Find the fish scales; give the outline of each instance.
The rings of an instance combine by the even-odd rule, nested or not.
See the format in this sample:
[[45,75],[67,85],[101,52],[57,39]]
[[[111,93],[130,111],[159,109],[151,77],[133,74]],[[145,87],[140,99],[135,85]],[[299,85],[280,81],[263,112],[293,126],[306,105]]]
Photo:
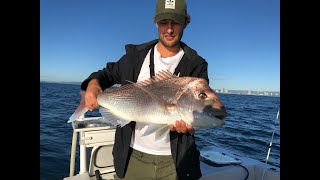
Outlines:
[[[98,103],[112,112],[117,116],[129,120],[134,120],[142,122],[147,122],[148,119],[154,123],[159,123],[159,119],[160,117],[164,118],[163,113],[163,105],[158,103],[157,101],[152,99],[146,92],[132,84],[128,84],[121,87],[116,91],[111,91],[113,92],[106,91],[102,94],[98,96]],[[125,90],[125,94],[123,90]]]

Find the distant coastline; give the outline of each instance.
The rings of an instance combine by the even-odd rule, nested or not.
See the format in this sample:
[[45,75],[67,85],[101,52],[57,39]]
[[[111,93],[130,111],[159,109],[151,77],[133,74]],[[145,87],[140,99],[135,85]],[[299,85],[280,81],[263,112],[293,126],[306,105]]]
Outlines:
[[245,95],[262,96],[267,96],[280,97],[280,92],[276,91],[261,91],[245,90],[227,90],[223,88],[224,89],[213,89],[216,93],[227,94],[232,94]]
[[[274,91],[261,91],[243,90],[225,90],[224,88],[222,89],[213,89],[216,93],[227,94],[247,95],[260,96],[269,96],[280,97],[280,92]],[[77,85],[81,85],[81,82],[64,82],[46,81],[40,81],[40,83],[46,83],[63,84],[68,84]]]
[[62,82],[48,81],[40,81],[40,83],[48,83],[61,84],[70,84],[81,85],[81,82]]

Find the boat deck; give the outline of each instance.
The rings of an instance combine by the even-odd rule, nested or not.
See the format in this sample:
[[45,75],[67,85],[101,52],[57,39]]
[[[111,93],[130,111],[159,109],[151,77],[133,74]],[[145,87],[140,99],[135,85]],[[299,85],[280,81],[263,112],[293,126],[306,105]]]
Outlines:
[[[74,135],[72,143],[70,166],[70,176],[63,179],[66,180],[98,180],[101,178],[102,180],[113,179],[115,173],[113,165],[112,149],[114,141],[115,127],[110,126],[98,123],[99,117],[95,117],[91,118],[85,118],[80,121],[73,122]],[[214,179],[233,180],[280,180],[280,168],[267,164],[257,160],[237,155],[228,150],[217,147],[208,146],[200,150],[200,164],[202,175],[201,180],[210,180]],[[74,167],[77,139],[79,133],[80,163],[80,171],[74,176]]]

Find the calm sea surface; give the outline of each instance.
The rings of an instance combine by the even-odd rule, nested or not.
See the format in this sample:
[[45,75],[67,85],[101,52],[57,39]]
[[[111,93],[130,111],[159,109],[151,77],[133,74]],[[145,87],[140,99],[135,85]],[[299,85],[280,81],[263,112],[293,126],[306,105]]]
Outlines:
[[[280,105],[280,97],[256,96],[239,95],[225,94],[217,94],[226,107],[229,115],[224,126],[213,129],[198,130],[195,134],[199,149],[206,146],[212,145],[231,150],[237,154],[257,159],[263,162],[265,162],[270,141],[273,131],[275,133],[273,138],[271,152],[268,161],[269,164],[280,167],[280,117],[276,120],[277,113]],[[71,125],[66,122],[78,105],[80,101],[80,94],[79,96],[80,85],[68,84],[44,83],[40,83],[40,176],[42,180],[60,180],[69,175],[70,156],[72,136],[73,131]],[[97,111],[89,112],[88,116],[100,116]],[[79,171],[78,161],[80,160],[76,158],[76,164],[75,171]]]

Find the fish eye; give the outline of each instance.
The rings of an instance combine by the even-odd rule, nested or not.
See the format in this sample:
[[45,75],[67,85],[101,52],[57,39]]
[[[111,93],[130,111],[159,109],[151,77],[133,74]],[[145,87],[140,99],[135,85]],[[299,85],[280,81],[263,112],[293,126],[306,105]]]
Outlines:
[[206,99],[207,97],[206,93],[203,92],[201,93],[197,96],[201,99]]

